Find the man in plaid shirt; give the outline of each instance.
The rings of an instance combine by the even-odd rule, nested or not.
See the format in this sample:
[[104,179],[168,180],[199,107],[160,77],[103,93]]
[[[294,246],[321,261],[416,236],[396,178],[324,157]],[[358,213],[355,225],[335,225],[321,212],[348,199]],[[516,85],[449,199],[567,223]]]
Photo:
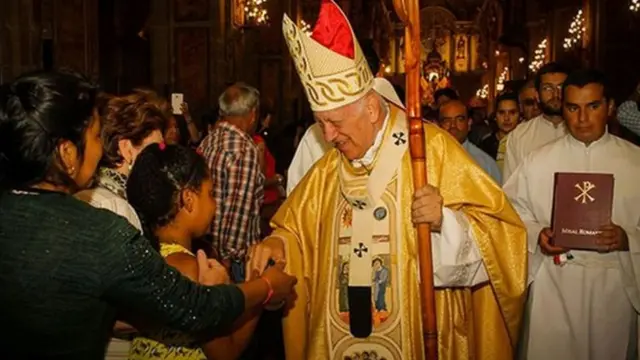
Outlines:
[[205,158],[212,174],[214,194],[217,207],[211,230],[213,246],[223,261],[230,261],[233,279],[238,282],[244,281],[244,257],[249,247],[260,241],[260,211],[263,201],[264,176],[260,167],[258,150],[251,137],[258,121],[259,107],[259,93],[257,89],[241,83],[237,83],[227,88],[219,98],[219,121],[202,142],[199,149]]

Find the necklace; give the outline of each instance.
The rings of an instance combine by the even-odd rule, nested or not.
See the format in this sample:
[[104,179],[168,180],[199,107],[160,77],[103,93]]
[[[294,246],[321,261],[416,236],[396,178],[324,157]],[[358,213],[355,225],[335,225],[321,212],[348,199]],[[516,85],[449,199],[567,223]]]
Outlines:
[[100,168],[99,173],[97,181],[98,185],[110,191],[116,195],[126,200],[126,187],[127,177],[113,169],[107,168]]

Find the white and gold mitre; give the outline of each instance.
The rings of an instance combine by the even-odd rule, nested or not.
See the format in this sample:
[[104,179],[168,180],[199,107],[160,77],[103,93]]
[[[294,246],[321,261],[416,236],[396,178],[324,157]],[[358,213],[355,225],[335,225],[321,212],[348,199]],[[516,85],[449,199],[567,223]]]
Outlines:
[[332,0],[323,0],[321,6],[318,20],[311,35],[308,35],[301,29],[285,14],[283,21],[283,33],[291,55],[311,106],[314,112],[333,110],[352,103],[363,97],[372,89],[399,106],[403,107],[391,84],[383,79],[374,77],[348,20],[338,5]]

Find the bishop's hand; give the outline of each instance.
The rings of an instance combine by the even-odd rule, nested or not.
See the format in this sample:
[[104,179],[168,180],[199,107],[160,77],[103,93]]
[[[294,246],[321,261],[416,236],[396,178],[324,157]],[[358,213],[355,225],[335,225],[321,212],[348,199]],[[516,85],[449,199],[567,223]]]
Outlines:
[[595,243],[600,247],[599,252],[623,251],[629,251],[629,244],[628,237],[624,229],[619,226],[614,224],[610,224],[605,226],[600,229],[601,233]]
[[565,253],[569,250],[562,247],[559,247],[552,245],[552,241],[554,234],[550,228],[546,227],[541,230],[538,237],[538,243],[540,247],[542,253],[549,256],[559,255],[560,254]]
[[283,240],[276,237],[267,237],[264,241],[251,247],[249,251],[249,255],[247,257],[247,274],[257,270],[259,274],[263,273],[267,267],[269,260],[273,260],[276,263],[285,263],[285,252]]
[[427,185],[415,192],[412,207],[412,220],[414,224],[429,224],[432,228],[432,230],[439,230],[441,226],[443,214],[442,210],[443,204],[443,199],[437,188],[430,185]]

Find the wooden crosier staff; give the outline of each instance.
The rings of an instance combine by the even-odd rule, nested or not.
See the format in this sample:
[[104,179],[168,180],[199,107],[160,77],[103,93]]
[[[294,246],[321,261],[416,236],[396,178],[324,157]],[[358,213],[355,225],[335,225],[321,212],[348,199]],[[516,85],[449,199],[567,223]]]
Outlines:
[[[393,0],[394,7],[405,28],[405,62],[406,84],[406,106],[408,117],[410,133],[409,139],[414,187],[417,190],[427,185],[425,142],[421,112],[420,89],[420,60],[421,48],[420,29],[419,0]],[[436,360],[438,356],[437,329],[435,302],[435,294],[433,280],[433,267],[430,228],[429,224],[418,224],[417,228],[418,250],[420,269],[421,304],[423,336],[426,358],[430,360]]]

